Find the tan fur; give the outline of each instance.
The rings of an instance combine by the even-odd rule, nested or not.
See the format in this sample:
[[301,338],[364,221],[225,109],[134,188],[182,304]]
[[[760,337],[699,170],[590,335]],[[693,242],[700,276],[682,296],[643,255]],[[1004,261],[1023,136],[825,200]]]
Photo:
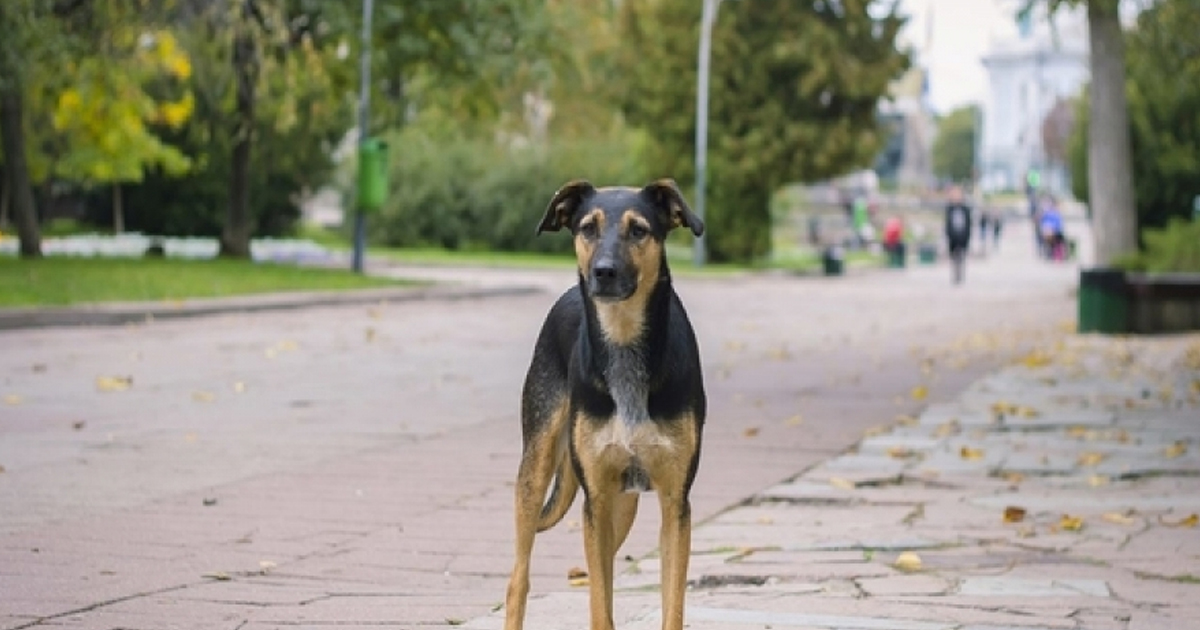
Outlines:
[[[595,252],[595,242],[587,239],[580,234],[576,234],[574,238],[574,244],[578,268],[581,273],[586,274],[591,265],[592,259]],[[605,214],[600,208],[594,208],[580,220],[580,226],[590,220],[595,221],[598,234],[602,233],[605,227]]]
[[[670,423],[643,424],[631,429],[622,428],[624,423],[611,421],[600,423],[583,416],[576,418],[572,437],[587,486],[584,526],[585,549],[590,576],[591,630],[612,630],[614,559],[632,524],[637,495],[622,493],[621,475],[635,458],[646,471],[658,496],[662,512],[661,537],[663,630],[682,630],[686,577],[690,551],[690,516],[684,514],[683,503],[688,470],[698,445],[695,418],[686,416]],[[592,429],[598,425],[604,427],[600,432]]]
[[[646,303],[654,289],[660,270],[662,251],[662,244],[652,238],[647,238],[639,243],[631,245],[630,253],[634,264],[638,270],[637,287],[634,293],[629,299],[614,303],[596,303],[597,316],[604,336],[609,342],[619,345],[629,345],[641,335],[644,327],[644,316]],[[627,232],[630,224],[636,221],[648,226],[643,218],[634,210],[627,210],[622,217],[622,229]],[[577,255],[579,249],[577,238]]]

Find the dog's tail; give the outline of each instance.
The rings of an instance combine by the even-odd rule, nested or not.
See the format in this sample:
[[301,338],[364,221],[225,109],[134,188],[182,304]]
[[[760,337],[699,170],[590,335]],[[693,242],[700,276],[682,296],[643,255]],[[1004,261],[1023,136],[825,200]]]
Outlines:
[[542,508],[537,525],[537,532],[545,531],[560,522],[573,503],[579,487],[579,483],[569,457],[567,456],[566,449],[561,449],[559,453],[559,460],[552,488],[548,498]]

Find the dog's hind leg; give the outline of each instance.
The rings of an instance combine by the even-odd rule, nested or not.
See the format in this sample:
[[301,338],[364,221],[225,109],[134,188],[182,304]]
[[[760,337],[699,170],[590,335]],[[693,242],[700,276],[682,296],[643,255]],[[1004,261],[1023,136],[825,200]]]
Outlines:
[[508,586],[505,603],[505,630],[522,630],[529,587],[529,566],[534,541],[547,492],[557,464],[561,457],[559,450],[563,447],[559,434],[562,429],[566,414],[565,405],[548,418],[540,431],[529,435],[523,448],[515,490],[515,563]]

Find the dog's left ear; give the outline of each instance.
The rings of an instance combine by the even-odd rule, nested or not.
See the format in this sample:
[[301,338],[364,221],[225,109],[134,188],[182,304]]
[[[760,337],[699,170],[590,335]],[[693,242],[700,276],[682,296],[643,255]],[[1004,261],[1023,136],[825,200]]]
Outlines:
[[540,235],[544,231],[557,231],[569,225],[572,217],[585,198],[595,192],[594,186],[586,180],[574,180],[566,184],[557,191],[550,201],[536,233]]
[[662,212],[666,214],[670,228],[681,227],[687,227],[697,237],[703,234],[705,227],[703,221],[692,212],[674,180],[668,178],[658,180],[647,185],[641,190],[641,194],[648,199]]

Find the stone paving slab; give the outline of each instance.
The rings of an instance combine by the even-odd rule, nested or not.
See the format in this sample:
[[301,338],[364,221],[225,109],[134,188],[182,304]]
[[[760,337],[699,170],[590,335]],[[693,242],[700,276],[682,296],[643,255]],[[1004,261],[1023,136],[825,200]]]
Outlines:
[[[1200,614],[1200,512],[1200,401],[1184,397],[1142,397],[1140,390],[1176,381],[1180,392],[1200,391],[1200,335],[1166,340],[1110,340],[1076,337],[1057,347],[1068,366],[1049,350],[981,380],[956,402],[935,406],[882,432],[873,429],[857,447],[759,493],[756,498],[699,525],[693,535],[694,557],[687,621],[690,629],[742,628],[999,630],[1193,628]],[[617,600],[625,605],[617,627],[644,629],[658,628],[658,608],[645,591],[657,586],[657,566],[640,563],[638,574],[619,578]],[[534,599],[528,612],[533,627],[585,627],[587,607],[584,595],[576,593]],[[1000,392],[1009,406],[1038,401],[1037,415],[994,421],[991,413]],[[1109,388],[1116,363],[1125,371],[1142,370],[1135,385]],[[1056,398],[1064,370],[1070,370],[1071,398]],[[499,628],[497,614],[470,622],[469,628]],[[1137,403],[1130,407],[1118,397],[1127,395]]]

